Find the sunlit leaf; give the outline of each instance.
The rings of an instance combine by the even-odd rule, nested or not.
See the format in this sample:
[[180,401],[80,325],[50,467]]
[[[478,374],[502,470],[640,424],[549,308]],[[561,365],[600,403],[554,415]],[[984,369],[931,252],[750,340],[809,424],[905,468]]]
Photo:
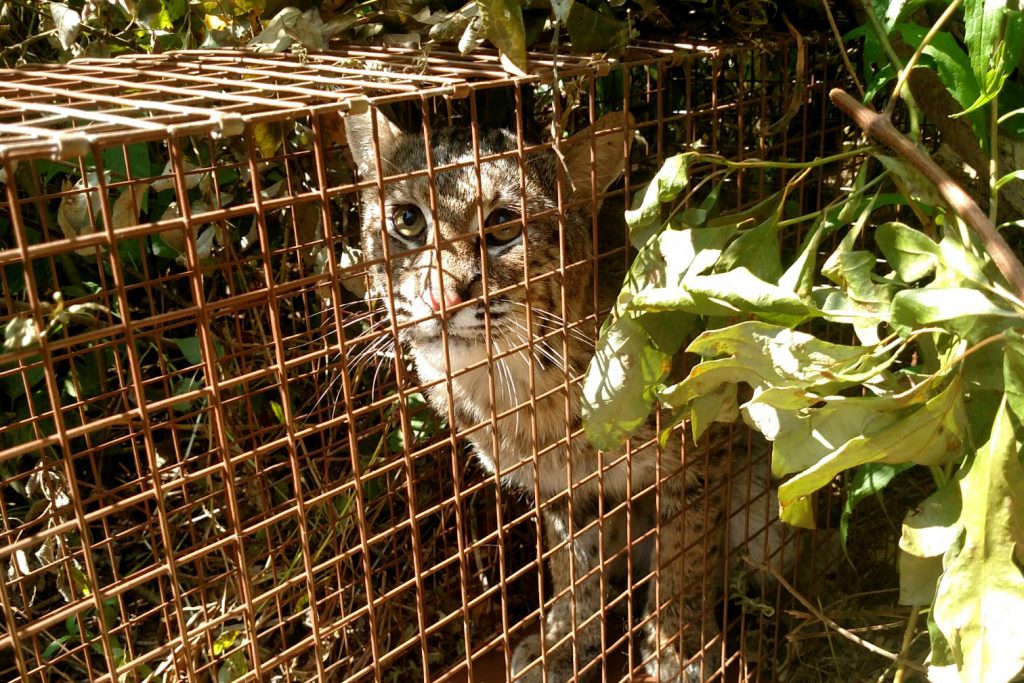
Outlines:
[[55,2],[49,2],[48,7],[56,28],[56,34],[62,48],[67,51],[75,44],[81,29],[82,18],[78,12],[70,8],[67,4]]
[[955,542],[962,530],[962,525],[958,523],[961,510],[961,496],[958,483],[951,482],[934,493],[908,514],[903,522],[900,540],[900,603],[908,605],[930,605],[934,597],[938,581],[942,572],[942,558]]
[[691,318],[679,314],[664,313],[645,315],[645,327],[629,316],[618,318],[602,335],[584,381],[582,407],[586,433],[593,444],[600,449],[609,450],[617,446],[632,432],[647,421],[655,395],[655,389],[661,385],[671,369],[671,356],[677,348],[657,348],[651,334],[668,339],[675,338],[678,346],[684,341],[686,327],[693,322]]
[[965,287],[939,288],[930,287],[925,289],[905,290],[895,296],[892,303],[891,316],[893,323],[908,329],[926,326],[940,326],[965,339],[976,341],[1008,326],[1024,323],[1024,316],[1017,312],[998,305],[981,291]]
[[703,298],[713,303],[730,307],[736,312],[755,313],[764,320],[791,325],[795,325],[814,313],[815,309],[794,293],[762,280],[745,268],[738,268],[729,272],[695,276],[687,278],[686,286],[690,294],[696,299]]
[[966,420],[960,381],[953,380],[945,389],[922,406],[916,408],[880,429],[854,435],[811,466],[781,485],[779,491],[780,504],[784,507],[791,502],[810,495],[829,483],[840,472],[868,462],[935,464],[948,462],[963,452],[965,437]]
[[625,215],[633,244],[639,247],[646,241],[649,234],[648,229],[658,224],[660,217],[662,203],[670,202],[687,187],[689,180],[689,167],[696,155],[692,153],[685,153],[669,157],[638,199],[634,201],[633,208],[626,211]]
[[28,316],[18,316],[9,320],[4,329],[3,348],[9,351],[17,351],[35,346],[39,342],[40,331],[34,320]]
[[1024,584],[1021,567],[1015,562],[1014,546],[1024,541],[1024,466],[1021,462],[1020,427],[1004,398],[1000,407],[987,444],[975,454],[959,484],[964,504],[960,518],[965,534],[962,550],[946,561],[946,569],[939,583],[933,609],[935,620],[951,647],[962,680],[1002,683],[1016,676],[1024,665]]

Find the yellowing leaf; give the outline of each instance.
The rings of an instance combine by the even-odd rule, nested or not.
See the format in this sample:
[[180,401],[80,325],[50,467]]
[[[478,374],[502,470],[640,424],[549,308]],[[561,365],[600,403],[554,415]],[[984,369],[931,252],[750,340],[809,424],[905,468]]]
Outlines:
[[1024,466],[1021,462],[1021,442],[1015,431],[1016,426],[1005,396],[996,415],[988,443],[976,453],[960,483],[964,505],[960,520],[966,534],[962,550],[947,561],[947,568],[939,583],[934,608],[934,618],[952,649],[961,680],[1001,683],[1015,677],[1024,664],[1024,575],[1014,560],[1014,545],[1024,541]]
[[269,158],[274,156],[283,143],[283,137],[280,124],[276,123],[269,124],[254,124],[253,128],[254,142],[264,158]]
[[525,32],[521,6],[518,0],[476,0],[478,6],[487,38],[497,47],[502,57],[503,66],[512,68],[513,73],[524,74],[528,68],[526,55]]
[[[57,214],[57,221],[64,235],[69,238],[73,238],[95,232],[96,228],[92,213],[99,210],[98,197],[98,192],[94,189],[86,191],[86,181],[82,179],[72,186],[66,181],[62,187],[62,191],[72,191],[62,197]],[[95,253],[96,247],[90,246],[74,250],[80,255],[87,256]]]
[[122,192],[111,208],[112,223],[114,228],[130,227],[138,224],[142,197],[148,188],[148,185],[136,185]]
[[213,652],[214,656],[218,656],[232,647],[242,634],[242,631],[238,629],[229,629],[220,633],[213,643]]
[[958,380],[954,380],[945,389],[922,406],[883,428],[871,433],[854,435],[816,463],[780,486],[779,493],[780,503],[784,506],[791,501],[808,495],[828,484],[837,475],[847,469],[869,462],[936,464],[946,462],[962,452],[965,436],[966,417],[964,413],[962,386]]
[[82,22],[81,15],[64,3],[50,2],[49,7],[50,13],[55,25],[58,39],[63,50],[69,50],[76,41],[80,31]]

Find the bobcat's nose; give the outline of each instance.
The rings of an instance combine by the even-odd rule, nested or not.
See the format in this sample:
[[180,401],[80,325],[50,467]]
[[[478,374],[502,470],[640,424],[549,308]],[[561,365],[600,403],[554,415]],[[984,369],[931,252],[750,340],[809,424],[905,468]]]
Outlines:
[[[423,301],[429,305],[432,311],[436,312],[440,312],[441,308],[441,303],[439,299],[435,294],[433,286],[427,285],[422,296]],[[446,310],[450,309],[463,301],[463,299],[457,292],[451,291],[444,291],[443,295],[444,305]]]

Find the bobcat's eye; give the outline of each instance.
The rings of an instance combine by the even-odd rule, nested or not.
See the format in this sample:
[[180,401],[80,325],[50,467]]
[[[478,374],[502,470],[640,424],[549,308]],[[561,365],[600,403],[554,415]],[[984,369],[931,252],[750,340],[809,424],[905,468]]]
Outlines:
[[423,212],[417,207],[413,205],[403,205],[394,208],[391,217],[391,222],[394,230],[403,237],[411,239],[420,236],[426,227],[426,221]]
[[498,208],[490,213],[485,221],[485,227],[500,226],[496,230],[488,232],[486,236],[487,242],[493,246],[507,244],[521,235],[523,226],[518,213],[511,209],[505,208]]

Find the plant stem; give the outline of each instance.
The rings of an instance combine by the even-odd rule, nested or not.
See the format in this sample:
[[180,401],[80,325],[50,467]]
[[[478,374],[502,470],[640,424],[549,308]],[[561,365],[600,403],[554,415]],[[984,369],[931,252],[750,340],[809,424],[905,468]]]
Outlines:
[[[889,40],[887,32],[875,13],[871,0],[862,0],[862,5],[869,24],[874,32],[887,57],[898,71],[902,71],[904,66]],[[911,134],[915,138],[919,138],[919,119],[918,110],[912,94],[908,91],[903,93],[903,98],[907,104],[910,117]]]
[[823,208],[812,212],[791,218],[782,220],[778,222],[777,227],[781,228],[802,223],[815,218],[833,209],[840,204],[862,195],[891,176],[888,171],[882,171],[879,175],[869,181],[861,188],[853,191],[846,195],[834,200]]
[[853,148],[827,157],[819,157],[807,162],[789,162],[767,161],[756,159],[750,159],[742,161],[733,161],[716,154],[695,153],[695,160],[725,166],[730,169],[759,168],[771,168],[801,170],[814,168],[860,156],[872,154],[878,151],[878,147],[870,146]]
[[897,99],[900,95],[911,71],[916,65],[924,49],[928,46],[945,23],[953,14],[960,5],[961,0],[954,0],[929,30],[906,65],[902,69],[900,75],[891,95],[885,110],[886,115],[891,114]]
[[894,676],[893,683],[903,683],[907,667],[904,665],[909,661],[908,656],[908,652],[916,631],[916,625],[920,611],[920,605],[913,605],[909,616],[907,625],[905,630],[897,664],[897,668]]
[[979,235],[988,253],[999,270],[1009,283],[1014,294],[1019,298],[1024,298],[1024,267],[988,218],[973,199],[942,169],[929,157],[896,129],[887,115],[877,113],[866,107],[840,88],[830,91],[830,97],[834,103],[849,115],[866,133],[889,146],[933,183],[945,200],[969,227]]
[[826,13],[827,18],[835,39],[839,47],[839,52],[848,73],[862,99],[865,97],[865,90],[857,75],[856,71],[850,61],[847,49],[842,39],[842,35],[836,23],[830,7],[830,0],[822,0],[822,4]]
[[999,191],[997,186],[998,180],[998,158],[999,154],[998,147],[998,97],[993,97],[991,104],[989,151],[990,155],[989,170],[990,203],[989,210],[989,219],[994,225],[997,221]]

